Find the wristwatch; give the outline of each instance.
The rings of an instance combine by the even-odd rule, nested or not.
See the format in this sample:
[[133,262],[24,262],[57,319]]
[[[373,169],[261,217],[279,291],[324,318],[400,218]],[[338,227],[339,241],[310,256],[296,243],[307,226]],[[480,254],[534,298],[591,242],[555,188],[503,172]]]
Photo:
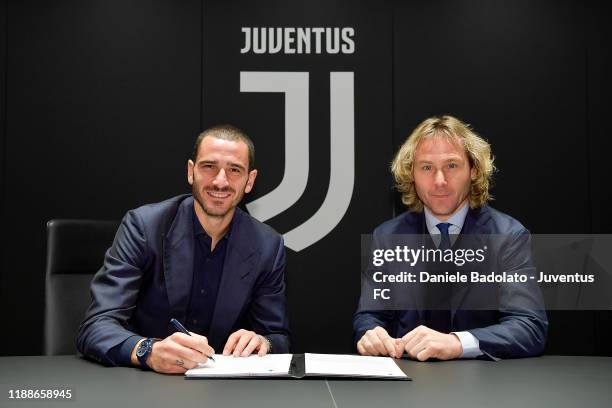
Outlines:
[[147,338],[140,343],[136,352],[136,355],[142,369],[152,369],[146,362],[148,357],[151,353],[153,344],[158,340],[151,338]]

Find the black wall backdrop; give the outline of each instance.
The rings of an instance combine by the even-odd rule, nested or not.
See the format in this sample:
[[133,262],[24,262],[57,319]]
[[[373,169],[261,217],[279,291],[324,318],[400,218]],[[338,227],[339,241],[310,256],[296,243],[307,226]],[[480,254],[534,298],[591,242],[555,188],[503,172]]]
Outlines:
[[[0,165],[2,224],[0,291],[3,316],[2,355],[29,355],[42,353],[46,221],[53,218],[120,219],[128,209],[189,191],[184,172],[193,141],[200,130],[218,122],[230,122],[248,130],[257,145],[258,181],[246,204],[265,196],[282,183],[285,161],[286,95],[280,92],[241,92],[241,72],[307,72],[308,176],[303,195],[295,203],[266,221],[283,234],[302,225],[323,206],[332,176],[334,121],[331,117],[333,73],[354,73],[354,180],[349,208],[330,234],[300,250],[288,249],[287,282],[294,352],[351,352],[351,322],[358,295],[360,236],[402,210],[387,170],[394,151],[422,118],[446,112],[464,119],[492,143],[498,166],[493,206],[516,217],[535,233],[612,233],[612,221],[605,215],[611,198],[608,165],[610,148],[606,103],[611,91],[610,31],[603,3],[568,1],[350,1],[346,0],[227,2],[209,0],[35,1],[3,1],[0,8]],[[352,27],[355,52],[323,53],[241,53],[244,43],[243,27]],[[612,355],[605,341],[612,333],[611,312],[549,312],[551,323],[547,353]]]

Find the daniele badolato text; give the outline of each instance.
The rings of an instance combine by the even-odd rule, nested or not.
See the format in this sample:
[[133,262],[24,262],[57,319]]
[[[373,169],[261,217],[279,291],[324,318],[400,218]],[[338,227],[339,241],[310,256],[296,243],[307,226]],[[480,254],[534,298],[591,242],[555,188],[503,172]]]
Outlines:
[[[422,246],[418,249],[399,245],[394,248],[380,249],[374,249],[371,254],[372,264],[370,279],[375,285],[389,283],[393,284],[430,283],[465,283],[480,284],[503,283],[526,283],[532,281],[545,284],[574,283],[595,283],[595,275],[578,273],[570,274],[547,274],[541,271],[534,275],[532,269],[509,272],[505,271],[482,271],[490,265],[487,261],[487,246],[476,249],[433,249]],[[374,288],[373,299],[385,299],[390,294],[382,288]],[[454,266],[459,270],[440,270],[450,269]],[[412,269],[408,271],[400,269]],[[472,269],[481,269],[477,271]]]

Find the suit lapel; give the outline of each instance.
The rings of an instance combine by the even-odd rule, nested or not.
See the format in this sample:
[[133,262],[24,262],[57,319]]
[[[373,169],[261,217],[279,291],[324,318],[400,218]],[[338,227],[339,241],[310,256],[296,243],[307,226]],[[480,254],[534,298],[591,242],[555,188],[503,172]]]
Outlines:
[[404,218],[400,227],[396,233],[399,234],[424,234],[428,232],[425,225],[425,219],[424,212],[422,211],[418,213],[414,212],[406,212]]
[[[405,234],[414,236],[414,246],[418,248],[422,245],[426,247],[434,247],[433,243],[426,226],[425,216],[423,211],[419,212],[406,212],[404,220],[399,229],[398,234]],[[419,322],[424,322],[427,312],[425,305],[427,300],[425,299],[426,293],[422,288],[415,288],[410,295],[412,296],[414,301],[415,311],[418,315]],[[416,267],[415,270],[423,270]]]
[[[481,207],[472,209],[471,207],[466,216],[462,230],[454,246],[456,248],[460,248],[462,244],[467,242],[473,244],[480,240],[471,236],[469,239],[462,238],[466,235],[473,235],[477,234],[481,235],[486,234],[490,234],[490,229],[487,224],[491,218],[491,215],[486,205]],[[451,318],[454,324],[454,320],[456,313],[460,308],[471,289],[472,285],[456,284],[458,285],[453,285],[453,293],[451,301],[451,307],[452,311]]]
[[253,286],[253,281],[256,277],[254,271],[259,256],[253,246],[253,240],[248,220],[243,219],[247,216],[237,207],[229,240],[215,307],[211,323],[209,335],[212,344],[224,344],[241,311],[250,291]]
[[194,247],[193,214],[193,198],[189,197],[180,204],[173,222],[166,234],[163,240],[163,251],[164,274],[171,316],[181,321],[185,320],[191,289],[193,277]]
[[491,215],[487,206],[486,205],[481,207],[472,209],[472,208],[469,209],[462,229],[461,234],[487,234],[490,229],[485,226],[491,218]]

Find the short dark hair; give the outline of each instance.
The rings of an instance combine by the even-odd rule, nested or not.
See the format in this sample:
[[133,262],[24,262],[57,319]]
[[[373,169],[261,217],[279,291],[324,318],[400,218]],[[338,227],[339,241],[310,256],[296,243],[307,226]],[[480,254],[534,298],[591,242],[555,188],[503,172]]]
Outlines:
[[214,137],[220,139],[232,141],[242,141],[247,145],[248,151],[248,157],[249,161],[248,166],[248,170],[251,171],[255,165],[255,150],[254,145],[250,137],[242,130],[230,124],[220,124],[211,127],[203,131],[197,138],[194,145],[192,156],[192,160],[195,162],[202,140],[207,137]]

